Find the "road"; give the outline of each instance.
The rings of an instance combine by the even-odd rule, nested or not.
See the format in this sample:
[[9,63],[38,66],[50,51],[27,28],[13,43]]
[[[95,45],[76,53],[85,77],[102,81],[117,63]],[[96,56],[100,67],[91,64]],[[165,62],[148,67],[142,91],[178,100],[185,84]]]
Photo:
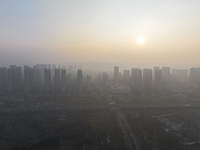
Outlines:
[[107,102],[109,106],[111,111],[112,111],[116,114],[119,124],[119,125],[121,128],[124,134],[125,143],[128,150],[144,150],[144,147],[141,140],[137,135],[134,129],[130,123],[128,121],[124,115],[123,112],[116,111],[120,109],[118,108],[117,110],[117,105],[112,100],[110,95],[107,96],[101,87],[96,87],[96,88],[104,98]]
[[134,127],[130,124],[125,116],[122,112],[121,112],[117,114],[117,117],[119,122],[122,126],[122,128],[126,133],[126,135],[127,133],[129,137],[132,142],[133,147],[134,145],[134,150],[145,150],[145,148],[144,147],[141,139],[136,132]]
[[121,128],[124,134],[125,143],[127,148],[127,150],[135,150],[135,147],[133,143],[132,142],[131,138],[128,133],[127,128],[125,128],[125,126],[123,122],[122,123],[122,119],[119,113],[117,115],[117,120],[118,118],[119,125]]

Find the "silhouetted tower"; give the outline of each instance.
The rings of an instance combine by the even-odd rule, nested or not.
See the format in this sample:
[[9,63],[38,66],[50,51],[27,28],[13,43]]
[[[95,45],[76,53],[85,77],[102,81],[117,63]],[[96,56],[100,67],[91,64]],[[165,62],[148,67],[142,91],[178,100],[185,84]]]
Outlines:
[[123,70],[123,80],[126,85],[129,85],[130,81],[130,70]]
[[28,92],[29,92],[33,89],[34,85],[34,73],[33,68],[26,66],[24,66],[24,72],[25,86],[25,91]]
[[118,66],[114,66],[114,80],[115,84],[117,82],[119,82],[119,67]]
[[16,88],[16,66],[15,65],[11,65],[9,69],[7,71],[8,87],[8,91],[10,92],[14,92]]
[[61,72],[61,88],[63,92],[66,91],[67,87],[66,83],[67,85],[67,80],[66,69],[62,69]]
[[190,68],[189,77],[190,82],[197,86],[198,87],[200,87],[200,67],[198,68]]
[[38,64],[36,65],[38,69],[39,68],[41,71],[41,79],[44,83],[45,79],[45,72],[48,66],[47,64]]
[[61,87],[61,79],[60,68],[56,68],[58,69],[55,69],[55,77],[54,82],[56,92],[57,91],[59,91]]
[[22,79],[22,68],[20,67],[16,67],[16,90],[21,90],[23,86]]
[[142,70],[138,68],[132,68],[131,71],[131,86],[133,90],[141,90],[142,86]]
[[34,88],[37,90],[41,90],[42,88],[42,82],[41,69],[40,69],[36,66],[33,67],[34,77]]
[[49,69],[45,69],[45,89],[47,92],[51,91],[51,70]]
[[7,72],[6,68],[0,68],[0,90],[2,91],[6,91],[7,87],[7,75],[6,70]]
[[161,71],[159,67],[154,67],[154,87],[156,90],[160,90],[161,88]]
[[83,81],[82,69],[78,69],[77,77],[78,87],[78,92],[81,93],[82,91],[82,81],[83,83],[82,79]]

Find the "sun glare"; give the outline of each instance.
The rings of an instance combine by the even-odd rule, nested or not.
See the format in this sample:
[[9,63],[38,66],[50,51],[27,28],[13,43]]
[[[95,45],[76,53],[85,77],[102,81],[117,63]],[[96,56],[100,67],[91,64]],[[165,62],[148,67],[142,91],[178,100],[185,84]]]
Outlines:
[[145,38],[142,36],[141,36],[137,38],[137,43],[140,44],[144,44],[145,42]]

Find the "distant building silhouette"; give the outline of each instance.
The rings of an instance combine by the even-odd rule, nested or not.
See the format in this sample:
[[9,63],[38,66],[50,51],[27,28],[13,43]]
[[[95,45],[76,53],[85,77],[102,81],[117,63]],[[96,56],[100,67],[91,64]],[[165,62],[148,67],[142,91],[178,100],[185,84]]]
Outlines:
[[51,77],[51,70],[49,69],[45,69],[45,90],[46,92],[50,92],[52,90]]
[[8,87],[8,91],[10,92],[14,92],[15,91],[17,86],[16,81],[16,66],[15,65],[11,65],[9,69],[7,71]]
[[31,92],[29,91],[33,90],[34,84],[34,72],[33,68],[26,66],[24,66],[24,73],[25,87],[25,91],[27,92]]
[[6,70],[7,72],[6,68],[0,68],[0,90],[2,91],[6,91],[7,87],[7,75]]
[[54,85],[55,91],[59,91],[61,87],[61,73],[60,75],[61,71],[60,73],[60,68],[56,68],[58,69],[55,69],[55,74],[54,81]]
[[56,65],[52,64],[54,65],[51,65],[51,82],[54,83],[55,81],[54,82],[55,78],[55,73]]
[[119,67],[118,66],[114,66],[114,82],[119,82]]
[[196,68],[190,68],[189,77],[190,82],[199,87],[200,87],[200,67]]
[[162,73],[159,67],[154,67],[154,87],[156,90],[160,90],[161,88],[161,83]]
[[42,80],[41,69],[40,69],[36,66],[33,67],[34,79],[34,89],[38,91],[42,90]]
[[132,68],[131,71],[131,85],[132,89],[141,90],[142,86],[142,70],[138,68]]
[[129,85],[130,81],[130,70],[123,70],[123,82],[127,85]]
[[19,92],[22,88],[23,86],[22,79],[23,81],[22,76],[22,68],[20,67],[16,67],[16,88]]
[[82,91],[82,83],[83,85],[82,81],[83,83],[83,79],[82,70],[80,69],[78,69],[77,75],[78,89],[79,95]]
[[37,66],[36,64],[37,68],[41,70],[41,79],[43,83],[45,80],[45,72],[48,66],[47,64],[37,64]]
[[62,92],[65,92],[67,89],[67,78],[66,69],[61,69],[61,88]]

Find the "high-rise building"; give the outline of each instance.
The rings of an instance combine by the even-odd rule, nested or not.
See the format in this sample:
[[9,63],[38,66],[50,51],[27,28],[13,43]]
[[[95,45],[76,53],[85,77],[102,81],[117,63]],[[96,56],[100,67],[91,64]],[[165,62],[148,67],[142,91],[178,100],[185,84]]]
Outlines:
[[58,69],[55,69],[55,77],[54,82],[55,90],[58,91],[60,90],[61,86],[61,79],[60,68],[56,68]]
[[52,90],[51,83],[51,70],[49,69],[45,69],[45,88],[46,92],[50,92]]
[[143,69],[143,87],[144,89],[148,89],[152,88],[152,69]]
[[54,83],[55,73],[56,65],[54,65],[56,64],[52,65],[51,72],[51,82]]
[[67,85],[67,80],[66,69],[62,69],[61,72],[61,86],[62,92],[66,91],[67,90],[67,86],[66,83]]
[[16,66],[15,65],[11,65],[10,68],[7,69],[7,75],[8,83],[7,81],[8,85],[8,91],[10,92],[14,92],[16,89]]
[[114,82],[119,82],[119,67],[118,66],[114,66]]
[[27,92],[31,92],[29,91],[33,90],[34,84],[34,72],[33,68],[26,66],[24,66],[24,72],[25,86],[25,91]]
[[41,69],[40,69],[36,66],[33,67],[34,77],[34,89],[38,90],[42,90],[42,80],[41,73]]
[[198,86],[199,88],[200,84],[200,67],[196,68],[190,68],[189,77],[190,82]]
[[131,86],[132,88],[137,90],[141,90],[142,86],[142,70],[138,68],[132,68],[131,71]]
[[13,92],[19,90],[23,89],[22,88],[22,68],[20,67],[14,66],[16,65],[11,65],[10,68],[7,69],[7,79],[8,79],[7,81],[8,91]]
[[[68,73],[67,71],[66,84],[67,91],[71,91],[71,90],[74,86],[76,81],[73,76],[72,73]],[[78,86],[74,87],[77,88],[77,87]]]
[[130,82],[130,70],[123,70],[123,80],[126,85],[128,85]]
[[77,77],[78,87],[78,92],[81,93],[82,91],[82,84],[83,80],[82,82],[83,78],[82,71],[81,69],[78,69]]
[[6,68],[0,68],[0,90],[2,91],[6,91],[7,87],[7,77]]
[[45,80],[45,72],[48,66],[47,64],[37,64],[37,66],[36,64],[37,68],[41,70],[41,79],[43,83]]
[[17,90],[21,90],[23,88],[22,75],[22,68],[20,67],[16,67],[16,88]]

